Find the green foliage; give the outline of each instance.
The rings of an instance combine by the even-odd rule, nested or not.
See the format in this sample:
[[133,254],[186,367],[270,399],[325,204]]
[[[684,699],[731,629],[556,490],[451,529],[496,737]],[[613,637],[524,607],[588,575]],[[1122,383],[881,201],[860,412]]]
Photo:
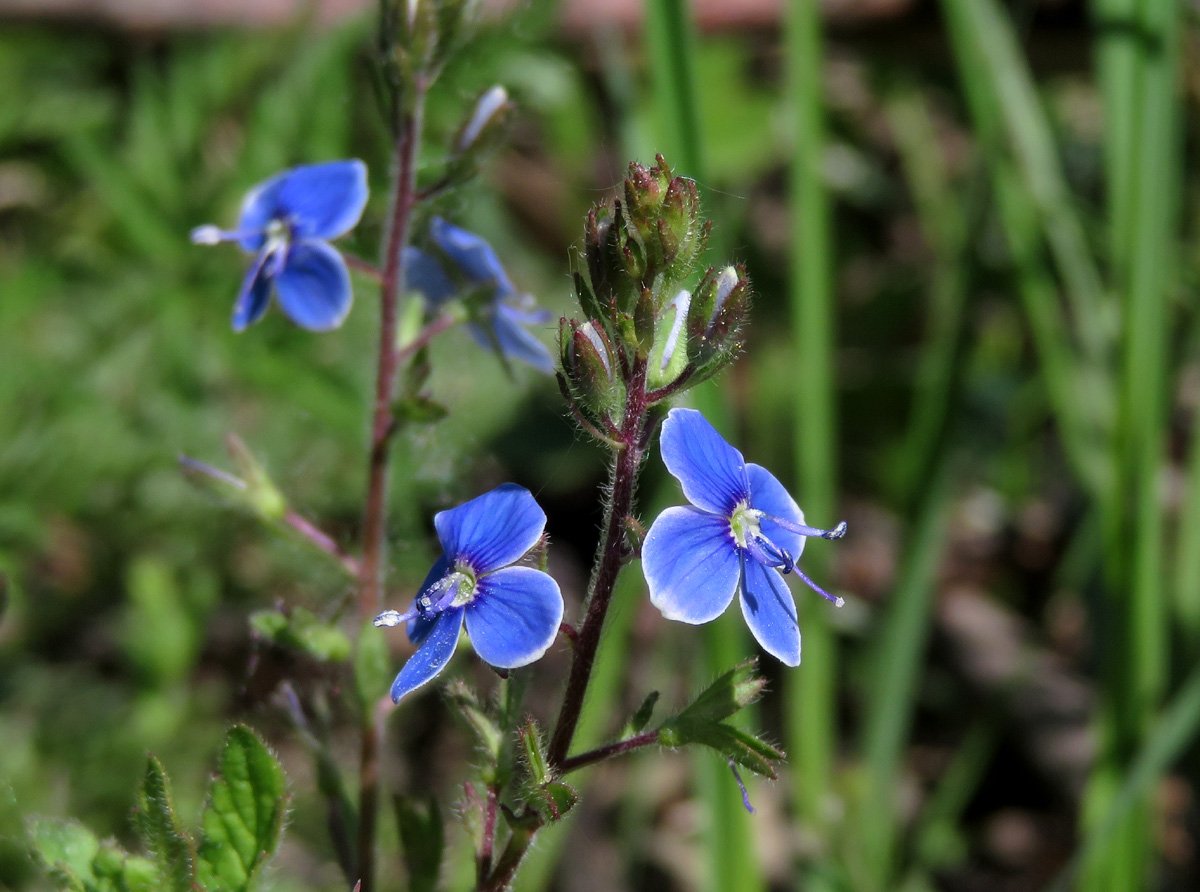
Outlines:
[[196,846],[179,824],[167,775],[161,763],[150,755],[143,784],[138,796],[138,810],[135,816],[137,825],[146,846],[153,854],[157,865],[160,887],[175,892],[190,892],[195,878]]
[[277,646],[301,652],[320,662],[342,662],[349,659],[352,647],[349,637],[333,623],[323,620],[304,607],[296,607],[286,614],[277,610],[255,612],[250,618],[251,627],[260,635]]
[[129,854],[112,844],[100,842],[95,835],[77,822],[35,817],[27,823],[27,836],[38,859],[61,888],[73,892],[148,892],[152,890],[238,892],[254,888],[254,880],[279,843],[288,796],[281,767],[253,731],[243,726],[234,726],[228,733],[209,792],[209,802],[202,817],[203,831],[199,847],[179,822],[168,776],[158,759],[150,755],[138,797],[135,824],[154,861]]
[[203,835],[197,851],[197,880],[206,889],[239,892],[253,888],[254,881],[278,845],[282,832],[288,796],[281,766],[252,730],[244,726],[235,726],[229,732],[220,756],[217,773],[210,787],[208,801],[202,816]]

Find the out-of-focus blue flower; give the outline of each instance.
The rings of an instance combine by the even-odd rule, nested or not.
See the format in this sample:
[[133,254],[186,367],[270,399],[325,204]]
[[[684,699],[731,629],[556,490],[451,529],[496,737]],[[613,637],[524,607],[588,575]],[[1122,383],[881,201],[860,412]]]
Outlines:
[[847,531],[844,521],[830,531],[807,526],[800,508],[773,475],[759,465],[746,462],[696,410],[672,408],[662,426],[661,449],[665,465],[680,483],[691,506],[668,508],[654,521],[643,543],[642,562],[651,600],[667,618],[693,624],[707,623],[723,613],[737,592],[743,614],[754,637],[765,650],[790,667],[800,664],[801,642],[794,600],[782,575],[793,571],[818,594],[840,606],[843,601],[823,590],[796,566],[807,536],[840,539]]
[[387,610],[375,619],[375,626],[388,627],[407,624],[408,635],[419,647],[398,674],[390,691],[394,702],[432,679],[447,665],[456,648],[464,624],[478,655],[491,666],[510,670],[538,660],[555,640],[565,608],[558,585],[546,572],[525,566],[510,566],[532,548],[542,535],[547,518],[529,491],[515,484],[506,484],[457,507],[435,515],[435,527],[445,554],[434,564],[409,611]]
[[233,240],[255,257],[245,276],[234,307],[232,323],[235,331],[241,331],[264,315],[273,289],[285,314],[301,327],[319,332],[338,327],[348,314],[352,300],[350,277],[343,258],[326,241],[341,236],[356,225],[366,205],[368,194],[365,164],[355,159],[295,167],[256,186],[245,198],[236,231],[225,231],[211,225],[200,226],[190,233],[194,244],[212,244]]
[[469,289],[492,289],[490,303],[485,306],[480,317],[468,325],[475,340],[483,346],[497,350],[504,358],[522,361],[547,374],[554,374],[554,362],[550,351],[527,330],[524,326],[548,323],[552,318],[549,312],[537,309],[530,295],[517,292],[493,249],[482,237],[452,224],[441,218],[433,218],[430,228],[430,236],[437,251],[457,272],[459,280],[452,278],[439,258],[433,254],[413,247],[406,247],[404,258],[407,287],[421,293],[432,308],[437,308]]

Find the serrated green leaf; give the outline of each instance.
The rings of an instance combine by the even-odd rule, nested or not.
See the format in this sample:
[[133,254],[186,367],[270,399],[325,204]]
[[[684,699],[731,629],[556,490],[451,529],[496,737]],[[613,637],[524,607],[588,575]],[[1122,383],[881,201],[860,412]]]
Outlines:
[[281,835],[287,798],[285,778],[281,766],[254,732],[246,726],[236,725],[228,732],[219,762],[217,774],[210,787],[209,799],[202,818],[203,838],[198,851],[197,877],[203,888],[225,892],[242,892],[249,889],[259,871],[275,850]]
[[433,892],[437,889],[444,846],[444,830],[439,808],[435,799],[420,801],[399,796],[395,800],[396,817],[402,843],[409,882],[408,886],[409,892]]
[[176,815],[168,777],[162,765],[154,756],[150,756],[138,800],[137,827],[147,847],[155,857],[162,889],[191,892],[195,875],[195,844],[180,825]]
[[100,848],[99,842],[92,832],[75,821],[36,817],[27,822],[27,832],[32,844],[34,854],[47,870],[51,878],[59,884],[59,888],[81,892],[87,889],[84,881],[92,878],[92,862]]

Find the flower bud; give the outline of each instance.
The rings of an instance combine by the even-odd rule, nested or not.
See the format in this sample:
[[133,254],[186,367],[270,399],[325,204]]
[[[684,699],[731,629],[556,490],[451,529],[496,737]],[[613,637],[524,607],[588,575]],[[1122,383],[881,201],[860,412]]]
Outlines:
[[644,242],[655,236],[656,223],[663,201],[671,182],[671,172],[662,155],[657,155],[657,164],[653,167],[647,167],[636,162],[630,163],[628,175],[624,182],[625,201],[631,226],[639,232]]
[[498,85],[490,88],[481,94],[477,99],[471,114],[460,128],[453,142],[453,153],[458,154],[487,149],[494,143],[502,131],[513,106],[504,87]]
[[615,355],[607,334],[594,322],[579,323],[562,319],[560,323],[560,345],[562,377],[570,398],[586,417],[605,420],[623,404],[625,394],[623,381],[615,368]]
[[687,348],[689,361],[703,377],[709,376],[731,359],[740,345],[738,338],[741,326],[747,315],[751,292],[749,281],[741,267],[728,266],[720,270],[709,269],[693,295],[687,317]]

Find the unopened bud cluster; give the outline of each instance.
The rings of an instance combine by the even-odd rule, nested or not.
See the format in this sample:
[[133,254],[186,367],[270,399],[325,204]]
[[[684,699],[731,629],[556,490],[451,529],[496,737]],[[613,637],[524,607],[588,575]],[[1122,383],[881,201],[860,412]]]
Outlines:
[[[740,265],[707,270],[689,296],[685,289],[695,281],[696,265],[708,239],[709,224],[702,220],[695,181],[674,175],[660,154],[652,167],[631,163],[621,197],[593,208],[586,219],[583,249],[574,273],[575,289],[584,321],[563,319],[560,326],[561,384],[574,409],[591,424],[611,432],[618,424],[635,371],[641,369],[643,387],[648,378],[653,401],[675,394],[715,374],[736,356],[751,294],[750,283]],[[685,362],[672,361],[682,352]]]

